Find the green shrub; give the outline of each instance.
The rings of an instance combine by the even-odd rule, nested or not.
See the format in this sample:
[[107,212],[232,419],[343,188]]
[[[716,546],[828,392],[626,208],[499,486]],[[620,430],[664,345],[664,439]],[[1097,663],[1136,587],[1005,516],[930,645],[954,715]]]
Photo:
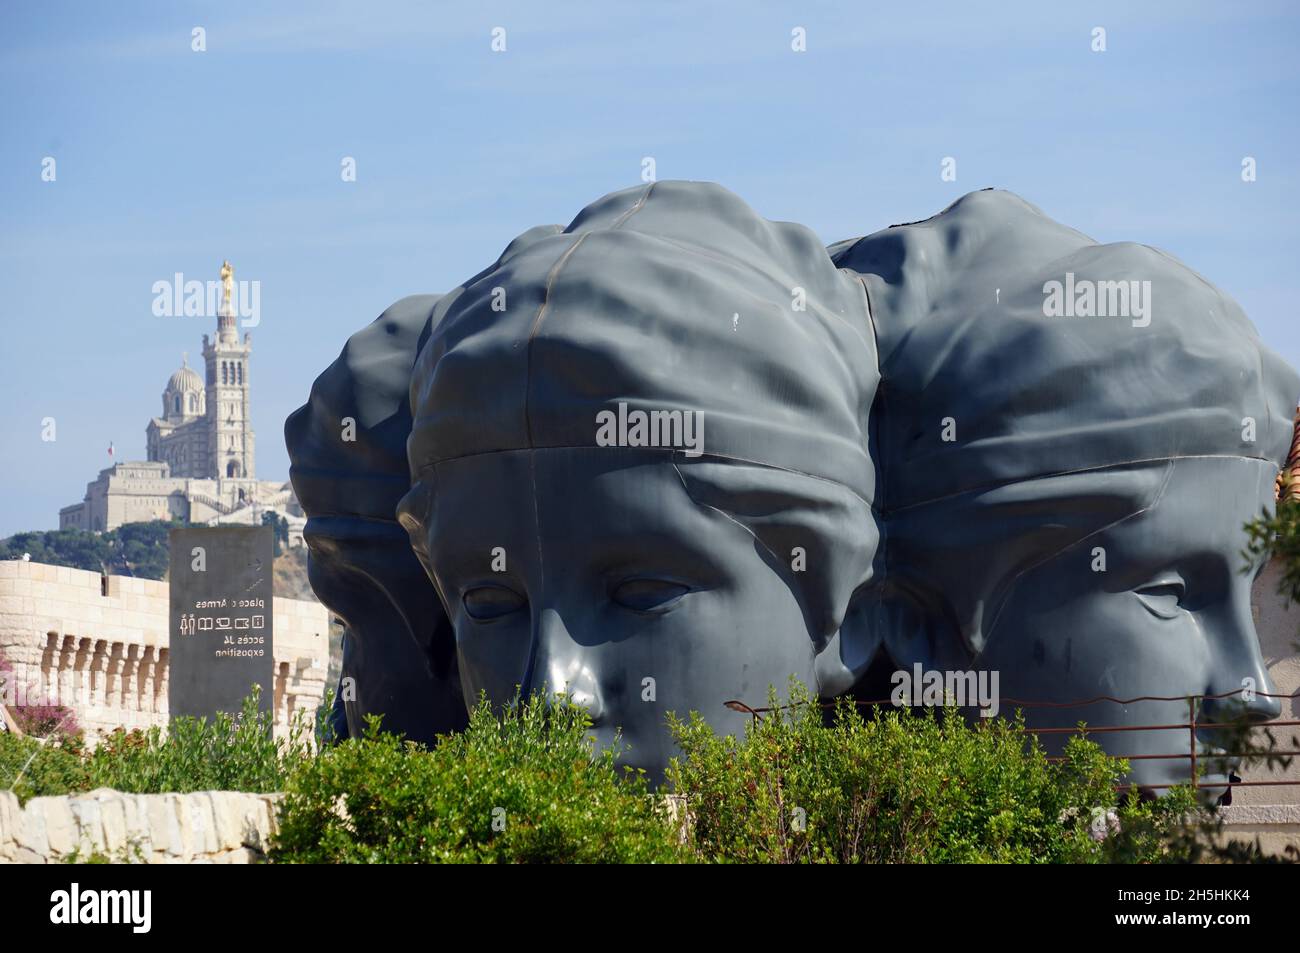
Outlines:
[[501,718],[481,699],[465,732],[441,738],[432,751],[380,732],[378,720],[370,720],[364,738],[348,740],[299,765],[290,777],[271,854],[272,861],[313,863],[540,862],[669,862],[688,859],[658,799],[651,797],[641,776],[616,770],[614,750],[595,751],[585,711],[568,703],[548,704],[536,700],[512,706]]
[[[1023,722],[993,719],[971,726],[955,711],[885,711],[863,716],[847,699],[836,706],[830,725],[802,687],[792,682],[790,703],[751,725],[744,738],[718,737],[698,715],[669,721],[683,753],[669,768],[668,777],[689,808],[693,848],[701,858],[732,862],[929,863],[1033,863],[1160,859],[1167,838],[1191,803],[1182,793],[1163,803],[1143,804],[1134,797],[1117,804],[1116,784],[1127,768],[1081,736],[1068,741],[1062,763],[1049,762],[1033,737],[1022,734]],[[1106,837],[1108,812],[1113,811],[1121,831]],[[779,706],[773,690],[770,707]]]
[[[969,724],[954,711],[883,711],[864,716],[848,701],[840,702],[829,724],[803,688],[792,682],[790,703],[751,726],[742,738],[719,737],[697,716],[669,721],[684,754],[668,770],[674,799],[649,794],[643,776],[616,768],[616,749],[595,750],[583,709],[568,704],[516,703],[500,718],[481,700],[465,732],[441,738],[432,751],[381,732],[375,718],[362,738],[315,750],[309,718],[299,717],[288,740],[276,742],[253,694],[238,716],[175,720],[169,732],[116,732],[87,755],[74,737],[47,742],[0,733],[0,788],[13,788],[23,802],[34,796],[76,793],[103,786],[134,793],[201,790],[286,791],[271,859],[281,862],[1011,862],[1161,862],[1266,860],[1261,851],[1216,848],[1221,825],[1213,813],[1197,808],[1191,790],[1179,787],[1154,803],[1116,796],[1115,786],[1128,768],[1082,736],[1070,739],[1060,762],[1050,762],[1020,719]],[[668,816],[667,803],[686,804],[687,828]]]
[[58,740],[43,744],[33,737],[22,737],[6,732],[0,732],[0,790],[12,790],[22,804],[33,797],[69,794],[90,789],[89,775],[81,757],[77,739],[71,739],[67,745]]
[[127,732],[120,728],[107,736],[86,760],[92,787],[108,787],[128,793],[150,793],[224,790],[263,793],[281,791],[289,769],[311,756],[309,719],[301,717],[294,721],[287,741],[273,739],[271,714],[259,710],[259,690],[244,699],[239,715],[219,713],[211,719],[184,717],[173,719],[165,733],[158,727]]
[[282,790],[289,770],[312,756],[315,724],[303,713],[292,723],[287,739],[273,739],[270,714],[259,711],[258,690],[244,700],[239,715],[220,713],[211,719],[184,717],[174,719],[165,731],[160,728],[126,731],[120,728],[104,737],[96,749],[85,752],[80,736],[56,736],[42,745],[36,738],[0,733],[0,789],[13,788],[23,803],[31,797],[77,793],[104,786],[128,793],[153,793],[222,790],[264,793]]

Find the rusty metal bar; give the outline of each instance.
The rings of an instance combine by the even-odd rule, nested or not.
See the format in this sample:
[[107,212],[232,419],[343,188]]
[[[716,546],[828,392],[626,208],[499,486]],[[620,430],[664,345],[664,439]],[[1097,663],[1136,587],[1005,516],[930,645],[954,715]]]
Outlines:
[[[1092,698],[1066,702],[1051,702],[1036,700],[1005,698],[1000,699],[998,704],[1025,707],[1066,708],[1084,707],[1102,702],[1126,705],[1144,701],[1184,701],[1190,698],[1206,700],[1218,700],[1234,697],[1245,693],[1247,689],[1239,689],[1219,694],[1201,694],[1170,696],[1137,696],[1123,700],[1112,696],[1096,696]],[[733,700],[724,703],[725,707],[751,714],[761,715],[768,712],[787,709],[790,705],[772,707],[752,708],[742,702]],[[854,700],[855,706],[884,706],[895,707],[891,698],[882,699]],[[1300,693],[1290,694],[1257,692],[1253,695],[1258,697],[1300,700]],[[818,702],[818,707],[827,709],[835,707],[838,701]]]
[[[1202,788],[1213,790],[1250,786],[1283,786],[1300,784],[1300,781],[1292,780],[1284,780],[1282,781],[1250,781],[1228,782],[1229,781],[1210,783],[1201,785]],[[1141,789],[1167,789],[1183,786],[1184,783],[1162,784],[1149,784],[1135,785]],[[1135,786],[1131,783],[1116,787],[1125,790]]]
[[[1300,755],[1300,750],[1288,750],[1281,751],[1240,753],[1216,753],[1204,755],[1207,760],[1217,760],[1225,758],[1258,757],[1273,755],[1283,756]],[[1171,754],[1108,755],[1112,758],[1128,760],[1185,760],[1191,756],[1186,753]],[[1046,759],[1051,762],[1062,762],[1068,759],[1061,756],[1053,756]]]
[[[1068,734],[1093,734],[1144,731],[1185,730],[1189,731],[1189,753],[1125,755],[1109,755],[1112,759],[1132,760],[1190,760],[1190,783],[1192,788],[1227,789],[1239,786],[1299,786],[1300,780],[1243,781],[1201,784],[1197,772],[1200,747],[1196,736],[1199,729],[1237,728],[1244,729],[1298,727],[1300,720],[1253,722],[1246,718],[1234,722],[1197,723],[1197,701],[1228,698],[1244,693],[1244,689],[1217,695],[1143,696],[1127,699],[1104,696],[1073,702],[1044,702],[1016,699],[1001,699],[1000,704],[1024,707],[1062,708],[1083,707],[1104,702],[1127,705],[1142,701],[1186,701],[1190,721],[1183,723],[1140,725],[1025,728],[1017,729],[1021,733],[1035,735]],[[1201,756],[1213,762],[1228,758],[1300,756],[1300,748],[1256,752],[1208,752]],[[738,700],[724,702],[727,709],[751,715],[756,724],[765,713],[790,709],[796,705],[754,708]],[[917,706],[894,706],[892,699],[854,700],[855,707],[905,708],[911,709]],[[1142,785],[1137,787],[1152,790],[1180,787],[1188,782],[1166,784]],[[1256,692],[1257,696],[1300,700],[1300,693],[1290,695]],[[815,703],[819,709],[835,708],[839,701]],[[1068,759],[1058,756],[1046,757],[1048,763],[1059,763]],[[1121,791],[1135,786],[1129,783],[1116,786]],[[967,705],[962,708],[972,709],[978,706]]]
[[[1188,728],[1188,723],[1174,723],[1161,725],[1115,726],[1095,726],[1050,728],[1052,727],[1018,729],[1023,733],[1034,734],[1091,733],[1168,730],[1184,730]],[[1248,724],[1236,723],[1196,723],[1197,729],[1220,728],[1238,728],[1245,727],[1249,729],[1279,727],[1300,726],[1300,721],[1277,721]]]

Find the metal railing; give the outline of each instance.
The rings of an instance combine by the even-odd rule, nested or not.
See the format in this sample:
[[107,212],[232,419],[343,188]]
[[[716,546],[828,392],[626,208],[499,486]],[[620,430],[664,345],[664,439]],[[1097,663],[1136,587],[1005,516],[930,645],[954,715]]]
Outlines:
[[[1106,695],[1082,700],[1062,702],[1008,698],[999,698],[999,705],[1018,709],[1039,708],[1082,708],[1101,703],[1128,705],[1140,702],[1187,702],[1189,719],[1185,722],[1142,725],[1086,725],[1070,727],[1021,728],[1021,732],[1029,735],[1098,734],[1150,731],[1187,731],[1189,743],[1189,752],[1125,755],[1108,753],[1108,757],[1129,761],[1152,760],[1188,760],[1190,785],[1194,790],[1202,786],[1217,790],[1253,786],[1300,786],[1300,777],[1280,780],[1232,781],[1202,785],[1198,776],[1198,730],[1228,729],[1246,734],[1257,729],[1300,727],[1300,720],[1259,720],[1247,715],[1229,722],[1201,722],[1197,720],[1197,711],[1206,700],[1218,701],[1242,695],[1246,689],[1226,693],[1167,696],[1140,696],[1124,699]],[[1202,759],[1217,761],[1229,758],[1268,759],[1300,756],[1299,747],[1279,750],[1272,748],[1241,752],[1215,751]],[[754,708],[738,700],[728,700],[723,706],[733,711],[751,715],[756,722],[768,713],[796,708],[800,704],[792,704]],[[858,708],[889,709],[914,708],[896,705],[891,699],[854,700]],[[1300,693],[1292,695],[1256,692],[1255,697],[1298,700]],[[1187,781],[1174,784],[1140,784],[1140,788],[1153,790],[1179,787]],[[839,700],[811,703],[822,710],[834,709]],[[1058,763],[1067,759],[1059,756],[1047,757],[1048,762]],[[1122,783],[1121,790],[1132,786]]]

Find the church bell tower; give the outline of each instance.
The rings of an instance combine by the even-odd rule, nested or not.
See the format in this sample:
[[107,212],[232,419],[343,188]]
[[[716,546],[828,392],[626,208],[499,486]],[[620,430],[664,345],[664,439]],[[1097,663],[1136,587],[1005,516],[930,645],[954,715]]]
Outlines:
[[254,479],[254,437],[249,414],[249,358],[251,350],[251,334],[245,334],[241,344],[237,328],[237,318],[232,299],[234,269],[227,260],[221,267],[223,290],[215,339],[204,336],[203,354],[206,366],[206,414],[208,425],[208,458],[213,471],[212,476],[221,479]]

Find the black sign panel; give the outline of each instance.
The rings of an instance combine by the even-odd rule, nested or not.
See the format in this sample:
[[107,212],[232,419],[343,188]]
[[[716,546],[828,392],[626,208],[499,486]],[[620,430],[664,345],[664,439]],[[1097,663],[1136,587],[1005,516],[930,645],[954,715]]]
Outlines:
[[260,686],[260,709],[271,713],[274,693],[273,628],[273,536],[271,527],[183,527],[170,531],[170,590],[169,715],[211,716],[220,711],[237,712],[255,684]]

